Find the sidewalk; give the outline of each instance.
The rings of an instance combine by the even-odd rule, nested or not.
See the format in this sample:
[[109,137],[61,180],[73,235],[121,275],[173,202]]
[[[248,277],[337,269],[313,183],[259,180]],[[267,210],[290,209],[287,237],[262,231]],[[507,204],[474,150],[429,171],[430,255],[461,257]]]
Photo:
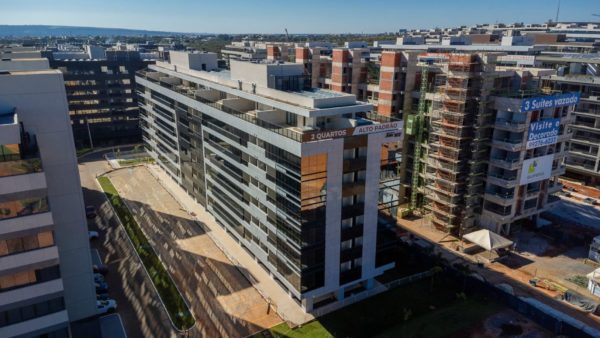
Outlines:
[[267,272],[220,226],[216,222],[213,216],[208,213],[201,205],[197,203],[175,182],[163,171],[156,165],[147,165],[148,170],[159,182],[189,213],[193,212],[197,221],[204,223],[209,229],[208,234],[215,243],[226,255],[231,262],[244,268],[239,270],[243,273],[245,268],[252,276],[245,276],[253,281],[253,285],[257,290],[267,301],[271,303],[281,318],[289,322],[293,325],[299,325],[314,319],[312,315],[304,312],[302,308],[288,295],[286,291],[279,286],[275,280],[271,278]]

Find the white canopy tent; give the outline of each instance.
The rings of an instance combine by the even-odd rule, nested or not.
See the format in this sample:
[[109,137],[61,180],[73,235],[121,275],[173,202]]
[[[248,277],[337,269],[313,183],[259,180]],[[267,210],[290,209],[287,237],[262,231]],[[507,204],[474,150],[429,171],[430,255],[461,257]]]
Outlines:
[[465,235],[462,238],[476,244],[481,247],[489,251],[503,248],[511,246],[513,243],[512,241],[501,236],[491,231],[486,229],[482,229]]

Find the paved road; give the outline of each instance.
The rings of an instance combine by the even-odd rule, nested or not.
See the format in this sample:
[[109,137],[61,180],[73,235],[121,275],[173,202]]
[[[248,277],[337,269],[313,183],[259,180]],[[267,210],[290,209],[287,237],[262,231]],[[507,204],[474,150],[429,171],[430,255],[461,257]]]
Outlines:
[[110,178],[142,227],[152,246],[166,264],[172,277],[191,307],[198,324],[192,336],[202,336],[243,337],[279,323],[281,319],[273,311],[268,309],[268,304],[239,270],[237,266],[233,265],[199,225],[156,180],[144,166],[111,172]]
[[[109,268],[109,272],[106,277],[110,297],[116,300],[118,304],[118,311],[121,316],[128,338],[157,337],[169,337],[173,335],[168,319],[157,297],[151,288],[139,261],[132,253],[132,249],[126,239],[125,231],[114,223],[111,227],[105,218],[97,217],[88,223],[91,230],[97,230],[100,234],[100,239],[92,242],[92,247],[98,250],[103,261]],[[85,155],[80,158],[79,171],[86,205],[95,205],[99,212],[106,200],[95,181],[96,176],[111,169],[102,157],[103,152]]]

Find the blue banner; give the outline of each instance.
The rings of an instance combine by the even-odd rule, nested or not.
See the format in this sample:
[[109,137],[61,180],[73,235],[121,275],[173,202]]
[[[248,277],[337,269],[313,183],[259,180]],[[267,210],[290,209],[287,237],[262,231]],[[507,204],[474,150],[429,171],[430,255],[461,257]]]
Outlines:
[[526,112],[534,110],[538,110],[547,108],[551,108],[563,106],[576,105],[579,101],[580,94],[576,92],[550,96],[544,96],[522,99],[521,112]]
[[552,119],[547,119],[531,123],[529,127],[527,140],[526,149],[532,149],[543,146],[548,145],[554,144],[557,142],[560,125],[560,118],[554,118]]

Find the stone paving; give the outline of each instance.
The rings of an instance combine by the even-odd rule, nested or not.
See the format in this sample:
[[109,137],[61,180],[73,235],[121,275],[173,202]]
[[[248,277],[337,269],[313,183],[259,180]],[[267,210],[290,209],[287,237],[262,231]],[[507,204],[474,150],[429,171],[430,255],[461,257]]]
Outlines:
[[166,190],[188,211],[192,212],[196,215],[195,218],[203,224],[210,230],[209,235],[216,244],[221,248],[226,248],[226,254],[230,261],[234,261],[235,265],[243,267],[242,270],[247,274],[251,275],[251,279],[255,281],[253,285],[256,290],[269,300],[281,318],[293,325],[301,325],[315,318],[314,316],[303,311],[302,309],[282,287],[251,257],[215,220],[202,206],[197,203],[175,182],[157,165],[146,165],[148,169]]
[[108,175],[144,231],[154,249],[160,256],[176,284],[192,309],[197,322],[193,335],[204,337],[208,336],[239,337],[246,336],[281,322],[281,318],[269,307],[268,303],[241,272],[239,267],[232,263],[207,234],[203,227],[164,189],[145,166],[116,170]]

